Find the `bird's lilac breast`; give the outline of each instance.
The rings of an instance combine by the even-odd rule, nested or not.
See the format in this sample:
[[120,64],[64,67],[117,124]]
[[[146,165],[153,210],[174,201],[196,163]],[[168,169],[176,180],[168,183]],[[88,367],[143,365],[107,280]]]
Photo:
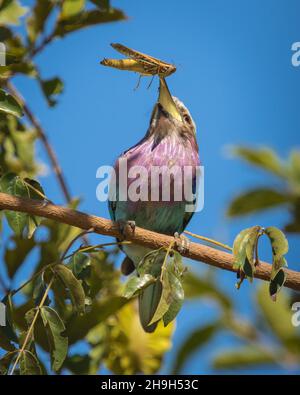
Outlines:
[[[195,138],[185,139],[178,136],[168,136],[156,145],[153,138],[145,139],[119,157],[115,165],[117,188],[121,188],[120,179],[120,174],[126,174],[127,179],[124,185],[128,193],[135,184],[139,176],[140,189],[148,190],[147,197],[147,201],[135,200],[131,200],[129,195],[126,208],[129,214],[145,208],[167,206],[187,201],[184,191],[185,183],[195,184],[197,175],[197,170],[200,164],[197,145]],[[170,193],[168,200],[166,189],[168,186]],[[120,166],[126,165],[126,169],[121,171]],[[176,191],[182,189],[181,197]],[[139,173],[140,168],[143,173],[143,178]],[[136,177],[130,177],[134,172]]]

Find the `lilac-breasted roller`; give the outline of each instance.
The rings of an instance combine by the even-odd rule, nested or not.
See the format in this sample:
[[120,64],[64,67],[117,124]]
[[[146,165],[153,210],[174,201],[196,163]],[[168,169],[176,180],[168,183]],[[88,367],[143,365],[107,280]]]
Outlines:
[[[195,191],[197,173],[196,169],[200,165],[199,161],[198,148],[196,137],[196,127],[189,111],[179,99],[172,97],[164,79],[160,78],[159,98],[154,107],[146,135],[135,145],[123,153],[115,163],[116,180],[120,174],[120,159],[127,162],[127,175],[134,166],[141,166],[148,171],[149,176],[140,179],[139,192],[144,191],[149,192],[147,200],[139,199],[130,199],[129,193],[126,201],[120,198],[120,185],[117,184],[115,201],[110,201],[109,205],[110,215],[112,219],[120,224],[128,222],[135,225],[152,231],[169,235],[180,234],[184,231],[194,212],[186,211],[187,199],[183,192],[179,200],[175,195],[174,185],[180,172],[184,173],[183,169],[187,168],[192,169],[191,177],[193,192]],[[153,332],[157,323],[149,325],[155,312],[161,296],[162,288],[160,280],[146,287],[139,295],[139,312],[141,324],[146,332]],[[126,256],[121,268],[123,274],[128,274],[134,270],[146,254],[152,250],[145,247],[132,244],[123,244],[122,249]],[[153,180],[150,175],[152,168],[159,168],[164,169],[175,169],[169,180],[170,198],[166,200],[163,196],[163,190],[166,186],[159,177],[159,182],[153,185]],[[129,191],[134,179],[129,179],[126,187]],[[158,193],[154,199],[151,193],[154,189]]]

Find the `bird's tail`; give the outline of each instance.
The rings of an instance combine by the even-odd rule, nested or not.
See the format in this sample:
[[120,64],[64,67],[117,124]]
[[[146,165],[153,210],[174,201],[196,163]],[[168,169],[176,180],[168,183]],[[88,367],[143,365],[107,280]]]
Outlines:
[[156,329],[157,323],[149,325],[153,317],[159,303],[161,297],[162,291],[162,285],[160,281],[156,281],[155,283],[150,285],[142,291],[139,297],[139,311],[140,321],[143,328],[146,332],[151,333]]

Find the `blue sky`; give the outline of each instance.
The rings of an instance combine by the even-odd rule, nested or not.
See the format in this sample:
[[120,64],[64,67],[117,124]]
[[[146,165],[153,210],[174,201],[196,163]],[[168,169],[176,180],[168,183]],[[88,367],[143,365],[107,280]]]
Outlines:
[[[225,218],[225,208],[231,198],[246,188],[265,184],[265,174],[227,157],[228,145],[245,144],[253,146],[268,145],[285,158],[292,147],[299,147],[300,119],[299,115],[300,69],[291,65],[291,44],[300,40],[299,20],[300,4],[297,0],[250,0],[234,0],[140,1],[115,1],[111,4],[123,9],[129,17],[128,21],[96,27],[73,34],[61,41],[54,42],[37,59],[43,78],[49,78],[58,75],[65,81],[65,90],[56,108],[49,109],[42,97],[35,81],[18,77],[15,82],[43,124],[56,151],[73,195],[84,198],[80,209],[101,216],[108,217],[107,205],[97,201],[95,193],[97,184],[96,171],[100,165],[109,165],[125,149],[137,142],[146,132],[153,105],[157,97],[157,81],[147,90],[149,78],[142,79],[139,90],[133,91],[138,78],[135,74],[102,67],[98,62],[104,57],[119,57],[110,46],[110,42],[119,42],[177,65],[177,72],[167,79],[171,92],[182,100],[190,110],[197,125],[201,161],[205,167],[205,206],[203,212],[195,214],[188,230],[230,243],[241,229],[255,224],[280,226],[286,222],[287,213],[275,211],[232,221]],[[215,309],[206,303],[191,302],[185,304],[178,321],[174,341],[174,350],[168,355],[165,371],[169,369],[175,351],[186,336],[195,328],[214,318]],[[228,273],[219,273],[220,286],[235,296],[239,313],[251,319],[254,289],[246,284],[238,293],[234,290],[235,277]],[[233,346],[237,340],[225,337],[216,339],[212,345],[194,356],[185,368],[184,373],[210,373],[209,358],[225,346]],[[63,202],[54,178],[49,175],[41,179],[48,196],[56,202]],[[290,237],[289,267],[299,270],[299,237]],[[48,162],[42,148],[38,145],[38,155],[41,161]],[[261,255],[269,258],[264,244]],[[276,185],[276,179],[267,178],[271,185]]]

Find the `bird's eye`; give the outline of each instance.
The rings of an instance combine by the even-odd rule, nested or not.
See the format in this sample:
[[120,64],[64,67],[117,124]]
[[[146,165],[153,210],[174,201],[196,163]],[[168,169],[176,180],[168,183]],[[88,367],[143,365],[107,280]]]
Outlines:
[[189,124],[191,124],[191,119],[189,115],[185,114],[183,116],[184,121],[188,123]]

